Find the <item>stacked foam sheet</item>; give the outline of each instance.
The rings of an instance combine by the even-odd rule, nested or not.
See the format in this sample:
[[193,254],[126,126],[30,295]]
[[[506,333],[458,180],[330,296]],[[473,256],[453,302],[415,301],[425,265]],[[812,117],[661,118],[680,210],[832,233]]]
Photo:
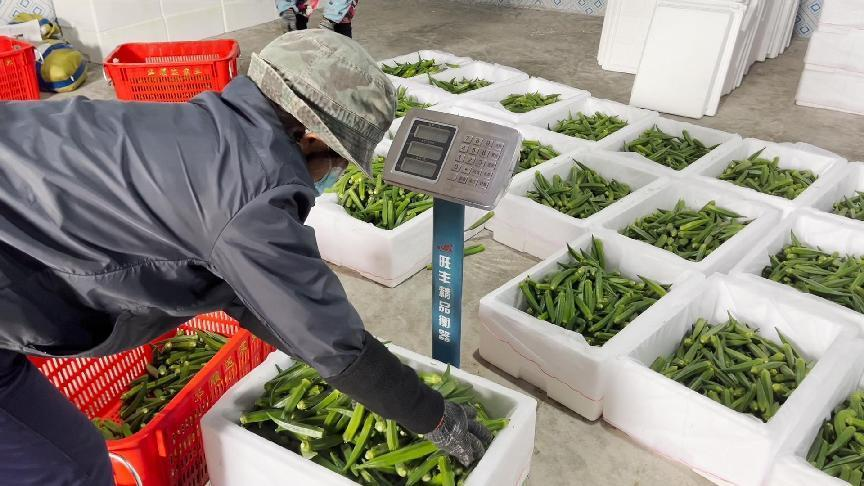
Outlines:
[[752,63],[777,56],[789,45],[797,2],[788,0],[611,0],[606,16],[597,59],[604,69],[637,74],[630,103],[637,106],[694,118],[716,114],[720,98],[740,86]]
[[812,36],[805,60],[805,68],[802,74],[796,99],[797,104],[801,105],[859,114],[864,114],[864,5],[861,1],[843,0],[836,0],[827,3],[816,32]]

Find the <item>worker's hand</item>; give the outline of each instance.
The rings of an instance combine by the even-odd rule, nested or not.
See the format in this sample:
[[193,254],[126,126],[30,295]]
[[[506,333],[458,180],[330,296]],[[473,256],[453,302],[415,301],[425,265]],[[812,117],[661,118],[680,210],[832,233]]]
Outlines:
[[436,429],[426,434],[425,438],[436,445],[443,451],[456,458],[462,465],[467,467],[480,459],[484,455],[486,446],[491,443],[493,437],[490,431],[476,420],[476,411],[472,406],[456,404],[448,401],[445,405],[444,415],[442,421]]
[[298,30],[298,26],[297,13],[293,8],[289,8],[281,14],[281,16],[286,32],[292,32]]

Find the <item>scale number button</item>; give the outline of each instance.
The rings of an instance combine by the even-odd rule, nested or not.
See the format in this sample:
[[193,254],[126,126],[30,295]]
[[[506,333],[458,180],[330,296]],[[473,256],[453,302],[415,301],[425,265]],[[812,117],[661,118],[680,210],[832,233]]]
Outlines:
[[493,142],[491,139],[488,139],[484,140],[484,147],[489,148],[490,148],[493,146]]
[[470,147],[470,154],[475,155],[477,155],[478,154],[480,150],[479,147],[475,146],[471,146],[473,147]]
[[470,144],[472,141],[473,137],[470,135],[465,135],[463,139],[463,143]]
[[457,182],[463,184],[464,184],[467,182],[468,178],[467,176],[463,175],[459,175],[457,178]]
[[461,173],[465,174],[469,174],[470,173],[472,169],[470,166],[466,165],[461,167]]
[[478,188],[485,190],[489,188],[489,183],[484,181],[480,181],[477,185]]
[[452,169],[454,171],[459,171],[462,167],[463,166],[458,163],[454,163]]
[[462,144],[459,149],[459,151],[463,153],[467,153],[469,150],[469,146],[464,144]]
[[493,169],[497,166],[497,162],[493,161],[488,161],[485,163],[485,167],[489,169]]
[[502,151],[503,151],[504,145],[502,142],[496,142],[498,141],[494,142],[494,150],[499,152]]
[[480,137],[475,136],[473,139],[473,144],[478,146],[482,144],[483,139]]
[[470,174],[470,175],[475,176],[479,176],[481,175],[481,171],[478,169],[471,169]]
[[500,160],[501,156],[501,153],[499,152],[490,152],[490,158],[497,161]]
[[485,158],[489,156],[489,151],[485,149],[481,149],[479,153],[480,156]]
[[461,153],[459,154],[458,154],[456,159],[458,163],[459,162],[465,162],[466,160],[466,155]]

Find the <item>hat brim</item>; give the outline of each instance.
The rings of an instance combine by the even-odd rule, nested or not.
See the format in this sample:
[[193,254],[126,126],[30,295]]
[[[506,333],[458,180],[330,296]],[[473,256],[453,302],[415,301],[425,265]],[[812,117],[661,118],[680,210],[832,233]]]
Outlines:
[[[279,72],[266,61],[253,53],[248,75],[258,86],[266,96],[296,118],[309,131],[314,133],[329,147],[348,161],[359,166],[366,175],[371,175],[371,161],[374,155],[375,146],[370,144],[359,135],[355,138],[347,135],[341,139],[334,134],[326,121],[329,117],[323,110],[316,109],[312,104],[297,94]],[[291,80],[295,82],[300,80]]]

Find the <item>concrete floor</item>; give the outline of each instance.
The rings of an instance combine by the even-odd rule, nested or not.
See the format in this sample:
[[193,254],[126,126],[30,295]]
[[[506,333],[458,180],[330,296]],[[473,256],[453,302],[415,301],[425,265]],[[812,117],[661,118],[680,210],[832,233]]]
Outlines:
[[[627,103],[633,76],[602,71],[595,61],[603,18],[539,11],[482,7],[437,0],[363,0],[354,26],[356,37],[378,60],[429,47],[515,67],[528,73],[591,91],[594,96]],[[486,245],[489,251],[467,260],[465,270],[463,366],[470,372],[536,396],[539,401],[536,447],[530,481],[530,485],[664,485],[688,486],[710,484],[682,466],[666,461],[630,441],[626,436],[601,422],[588,422],[546,398],[542,392],[491,367],[476,354],[479,298],[535,264],[537,260],[497,244],[485,232],[476,239]],[[864,117],[795,106],[793,102],[807,42],[797,39],[781,58],[754,66],[740,89],[723,99],[718,116],[699,120],[700,124],[766,140],[807,142],[836,152],[852,160],[864,160],[864,148],[859,139],[864,130]],[[423,353],[430,354],[431,272],[423,271],[395,289],[384,289],[343,268],[335,269],[370,330],[379,337]],[[256,51],[281,32],[277,22],[225,35],[240,40],[246,66],[249,53]],[[113,92],[102,79],[98,68],[93,68],[91,81],[77,93],[97,98],[112,98]]]

